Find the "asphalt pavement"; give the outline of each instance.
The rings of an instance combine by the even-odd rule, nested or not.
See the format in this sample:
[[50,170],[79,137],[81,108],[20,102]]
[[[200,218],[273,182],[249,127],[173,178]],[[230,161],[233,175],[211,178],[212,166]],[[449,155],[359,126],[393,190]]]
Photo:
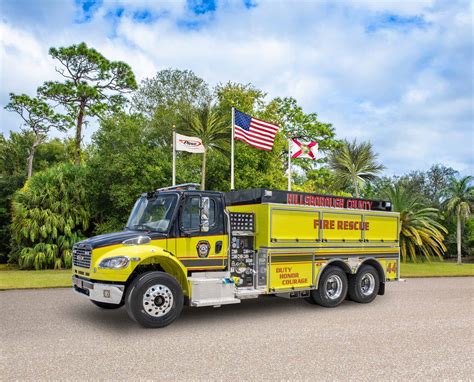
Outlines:
[[406,380],[463,380],[474,379],[474,278],[430,278],[388,283],[385,296],[378,296],[374,302],[364,305],[347,301],[337,308],[329,309],[311,305],[302,300],[290,300],[268,297],[219,308],[185,308],[180,318],[168,327],[161,329],[144,329],[129,319],[125,309],[110,311],[102,310],[69,289],[21,290],[0,292],[0,380],[242,380]]

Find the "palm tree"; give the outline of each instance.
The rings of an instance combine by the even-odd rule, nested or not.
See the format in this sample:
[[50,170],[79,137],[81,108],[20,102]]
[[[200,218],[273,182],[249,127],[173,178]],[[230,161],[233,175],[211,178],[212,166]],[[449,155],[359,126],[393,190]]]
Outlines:
[[388,187],[385,192],[385,196],[392,202],[393,210],[400,213],[400,245],[402,258],[405,263],[408,258],[416,262],[418,252],[428,260],[436,256],[441,259],[443,254],[446,250],[444,242],[444,237],[447,232],[446,228],[436,220],[439,211],[437,209],[424,207],[421,203],[419,197],[412,194],[402,186],[398,184],[397,185]]
[[365,142],[359,143],[355,140],[351,142],[345,140],[340,147],[335,150],[329,155],[328,162],[331,169],[335,172],[336,178],[336,185],[342,187],[353,186],[357,198],[360,198],[360,188],[368,181],[372,181],[377,178],[377,174],[381,172],[385,167],[376,161],[378,156],[374,151],[370,142]]
[[470,185],[470,184],[474,177],[470,176],[466,176],[458,180],[452,176],[449,186],[443,191],[446,198],[444,202],[444,206],[448,213],[455,213],[457,225],[457,263],[462,264],[462,252],[461,248],[462,238],[462,227],[470,216],[472,207],[474,202],[474,186]]
[[227,147],[230,139],[230,133],[229,124],[225,118],[218,112],[216,107],[208,104],[196,109],[192,109],[183,113],[178,128],[181,133],[199,137],[202,141],[205,149],[202,160],[201,186],[201,190],[204,190],[206,185],[206,164],[207,152],[210,150],[216,150],[224,155],[228,155],[228,151]]
[[51,268],[71,268],[72,256],[72,245],[81,239],[89,226],[90,214],[87,197],[86,170],[83,166],[75,166],[71,164],[61,164],[35,174],[25,183],[24,187],[15,193],[12,202],[12,240],[13,248],[10,259],[18,261],[19,267],[40,269]]

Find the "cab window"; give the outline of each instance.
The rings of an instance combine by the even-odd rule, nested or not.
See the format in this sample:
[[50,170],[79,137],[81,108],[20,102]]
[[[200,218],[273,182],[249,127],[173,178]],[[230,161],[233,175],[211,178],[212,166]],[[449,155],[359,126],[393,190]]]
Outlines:
[[210,199],[209,214],[209,224],[211,230],[215,225],[216,223],[216,204],[214,199]]
[[[187,231],[200,231],[200,215],[201,211],[200,208],[200,204],[201,198],[198,196],[187,198],[183,207],[181,218],[181,226],[182,230]],[[211,198],[209,200],[209,232],[216,232],[216,230],[222,230],[223,225],[219,219],[220,215],[217,209],[218,205],[215,199]]]
[[183,209],[182,218],[182,228],[187,231],[195,231],[200,229],[200,197],[193,197],[187,199]]

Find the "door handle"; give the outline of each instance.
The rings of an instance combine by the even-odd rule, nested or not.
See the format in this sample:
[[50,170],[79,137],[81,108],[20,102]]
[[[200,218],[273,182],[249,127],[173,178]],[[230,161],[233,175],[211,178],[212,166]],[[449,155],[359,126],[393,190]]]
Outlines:
[[215,253],[217,254],[221,252],[222,248],[222,246],[223,242],[221,241],[217,241],[215,247]]

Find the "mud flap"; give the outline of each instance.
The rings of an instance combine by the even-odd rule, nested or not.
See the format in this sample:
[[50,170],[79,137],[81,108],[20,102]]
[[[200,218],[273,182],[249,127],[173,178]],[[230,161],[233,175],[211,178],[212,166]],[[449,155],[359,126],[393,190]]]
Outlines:
[[381,282],[379,288],[378,295],[384,295],[385,293],[385,283]]

